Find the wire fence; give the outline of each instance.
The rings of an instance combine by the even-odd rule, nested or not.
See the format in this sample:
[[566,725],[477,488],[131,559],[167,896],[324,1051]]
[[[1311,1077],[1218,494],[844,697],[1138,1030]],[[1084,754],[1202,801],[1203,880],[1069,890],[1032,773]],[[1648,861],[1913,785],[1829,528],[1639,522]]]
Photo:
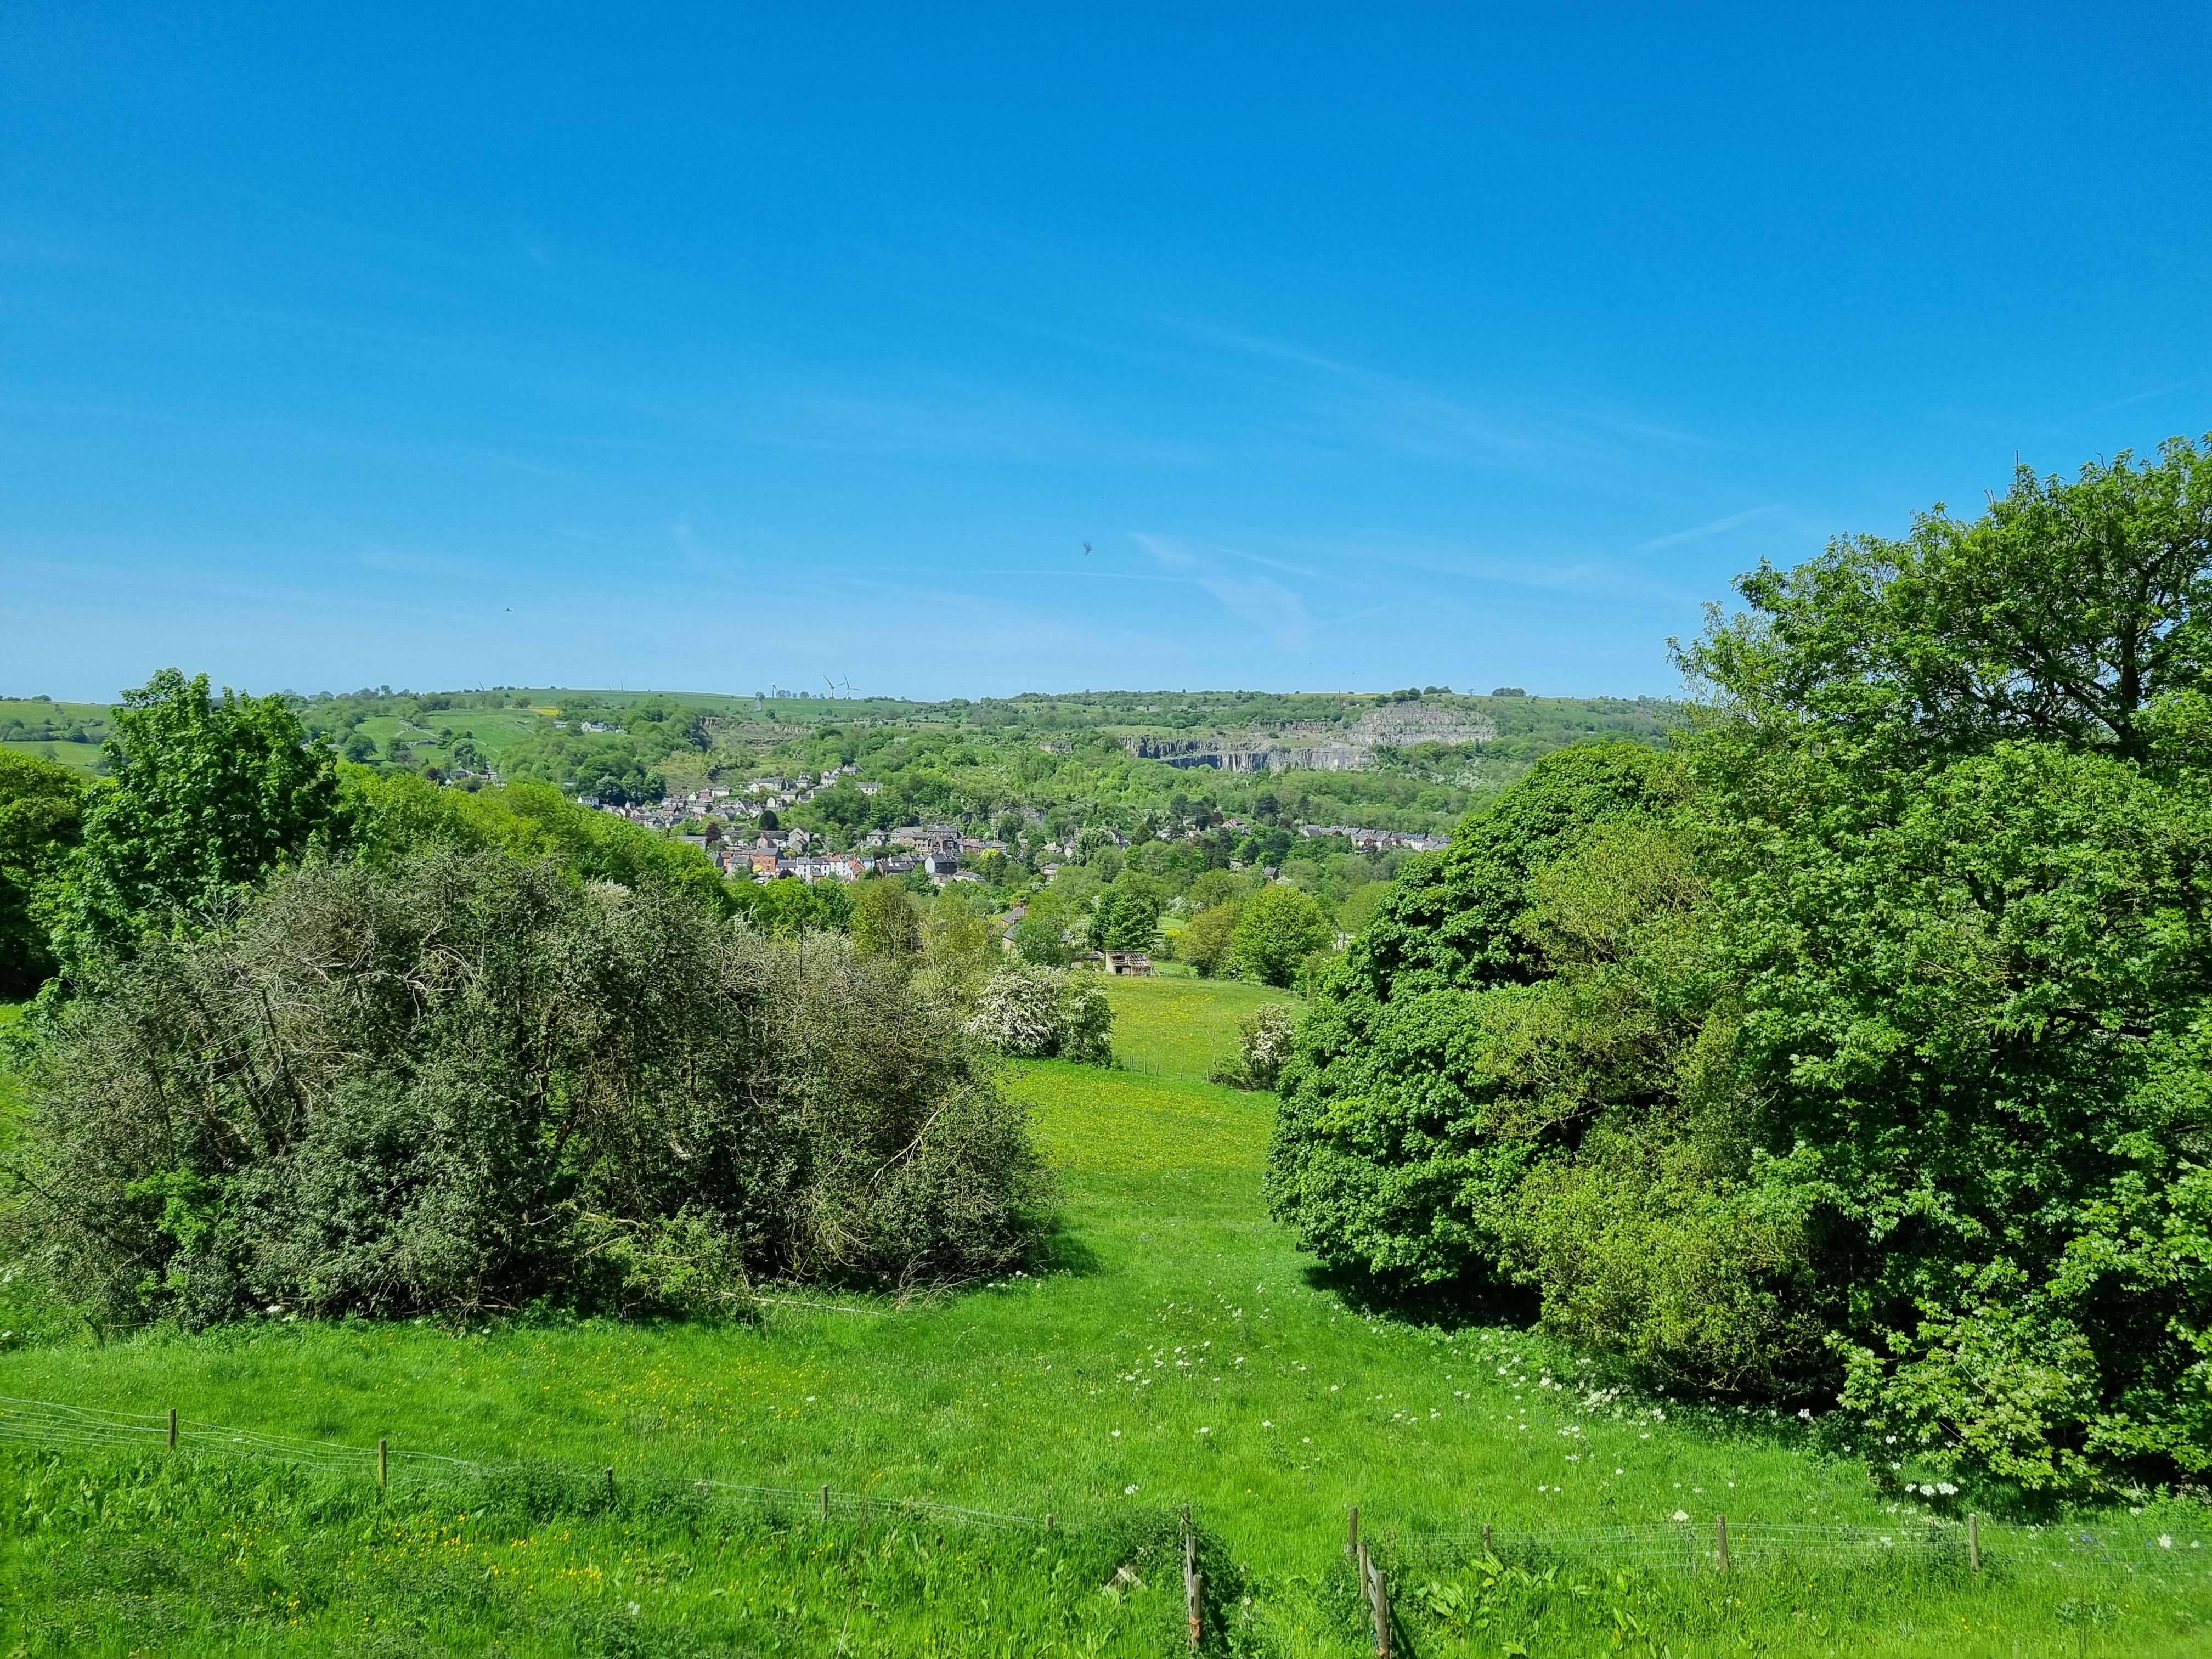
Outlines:
[[[549,1462],[472,1459],[392,1446],[381,1439],[373,1447],[266,1433],[168,1414],[132,1414],[0,1395],[0,1440],[85,1450],[174,1450],[239,1456],[331,1474],[357,1476],[389,1486],[398,1476],[448,1480],[559,1468],[580,1480],[617,1480],[612,1467],[589,1470]],[[868,1519],[903,1515],[925,1516],[946,1523],[1008,1530],[1071,1529],[1051,1513],[1036,1516],[998,1512],[915,1497],[837,1491],[826,1485],[809,1490],[711,1479],[664,1477],[700,1490],[799,1510]]]
[[[1577,1528],[1424,1528],[1392,1524],[1382,1529],[1388,1553],[1404,1560],[1480,1559],[1485,1555],[1529,1571],[1570,1565],[1676,1569],[1693,1572],[1772,1566],[1912,1565],[1965,1570],[2148,1571],[2212,1578],[2212,1510],[2201,1528],[2177,1532],[2170,1516],[2036,1526],[1915,1515],[1885,1526],[1771,1522],[1732,1517]],[[82,1450],[176,1450],[245,1458],[379,1482],[447,1480],[556,1469],[580,1481],[617,1479],[613,1468],[588,1469],[551,1462],[471,1459],[378,1442],[374,1446],[278,1435],[165,1413],[131,1413],[0,1395],[0,1441]],[[648,1475],[647,1479],[829,1517],[927,1516],[948,1524],[1008,1530],[1078,1530],[1066,1518],[998,1512],[912,1496],[764,1485],[709,1478]]]
[[1548,1565],[1578,1565],[1721,1571],[1748,1567],[1904,1565],[1977,1571],[2087,1570],[2148,1571],[2212,1578],[2212,1512],[2201,1527],[2177,1533],[2171,1520],[2034,1526],[1933,1516],[1905,1517],[1888,1526],[1772,1522],[1733,1517],[1596,1528],[1514,1531],[1500,1528],[1397,1531],[1391,1540],[1411,1557],[1493,1555],[1500,1563],[1539,1571]]

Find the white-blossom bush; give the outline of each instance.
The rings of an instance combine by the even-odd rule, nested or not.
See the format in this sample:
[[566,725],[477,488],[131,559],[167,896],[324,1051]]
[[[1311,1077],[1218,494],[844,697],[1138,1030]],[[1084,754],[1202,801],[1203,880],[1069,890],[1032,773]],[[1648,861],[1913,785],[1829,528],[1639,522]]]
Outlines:
[[964,1024],[968,1034],[1007,1054],[1025,1057],[1054,1057],[1092,1064],[1110,1064],[1111,1010],[1093,974],[1024,963],[1009,965],[994,973],[976,995],[975,1010]]
[[1272,1002],[1261,1006],[1240,1023],[1238,1050],[1235,1059],[1216,1067],[1214,1079],[1247,1089],[1273,1090],[1293,1049],[1295,1019],[1287,1003]]
[[1060,1010],[1066,972],[1063,969],[1022,963],[992,974],[977,995],[975,1011],[966,1022],[966,1030],[971,1036],[1006,1053],[1021,1057],[1044,1057],[1056,1053],[1061,1032]]

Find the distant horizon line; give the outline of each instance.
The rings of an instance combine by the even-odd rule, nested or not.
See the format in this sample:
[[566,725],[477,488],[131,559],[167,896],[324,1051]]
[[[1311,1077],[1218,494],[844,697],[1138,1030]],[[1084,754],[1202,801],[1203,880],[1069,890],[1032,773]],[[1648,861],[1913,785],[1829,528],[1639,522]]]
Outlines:
[[[273,695],[305,702],[477,695],[489,693],[631,698],[709,698],[777,704],[806,703],[833,706],[895,705],[916,708],[977,707],[1005,703],[1151,697],[1244,698],[1323,697],[1414,701],[1439,696],[1491,700],[1561,701],[1672,703],[1681,698],[1651,693],[1553,693],[1504,686],[1483,692],[1441,685],[1366,690],[1345,688],[1273,690],[1243,688],[1154,690],[1109,688],[1060,691],[1024,691],[1006,696],[919,697],[894,694],[861,694],[834,697],[805,691],[753,692],[645,688],[498,684],[416,689],[380,684],[349,690],[301,692],[289,687]],[[113,707],[115,702],[30,694],[0,693],[0,703],[41,703],[52,706]]]

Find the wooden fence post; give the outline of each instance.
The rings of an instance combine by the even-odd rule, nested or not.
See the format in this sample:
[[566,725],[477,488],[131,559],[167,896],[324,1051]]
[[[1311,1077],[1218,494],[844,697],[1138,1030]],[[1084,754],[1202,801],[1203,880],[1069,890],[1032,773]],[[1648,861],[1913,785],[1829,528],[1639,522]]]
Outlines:
[[1391,1651],[1389,1600],[1385,1579],[1363,1544],[1358,1547],[1355,1559],[1361,1592],[1369,1611],[1377,1659],[1389,1659]]
[[1492,1555],[1492,1525],[1486,1522],[1482,1528],[1482,1545],[1486,1555]]
[[1727,1524],[1724,1514],[1717,1514],[1716,1518],[1717,1538],[1719,1570],[1725,1574],[1730,1569],[1730,1558]]
[[178,1440],[178,1409],[173,1407],[168,1409],[167,1419],[167,1448],[173,1451],[176,1449]]
[[1971,1570],[1978,1575],[1982,1569],[1978,1528],[1978,1514],[1970,1512],[1967,1520],[1967,1538]]
[[1348,1513],[1346,1554],[1356,1558],[1358,1552],[1358,1510],[1357,1504],[1349,1506]]
[[[1201,1595],[1202,1576],[1197,1571],[1194,1534],[1186,1529],[1183,1538],[1183,1574],[1186,1601],[1188,1645],[1194,1652],[1199,1648],[1201,1633]],[[1187,1523],[1188,1510],[1186,1505],[1185,1516]]]

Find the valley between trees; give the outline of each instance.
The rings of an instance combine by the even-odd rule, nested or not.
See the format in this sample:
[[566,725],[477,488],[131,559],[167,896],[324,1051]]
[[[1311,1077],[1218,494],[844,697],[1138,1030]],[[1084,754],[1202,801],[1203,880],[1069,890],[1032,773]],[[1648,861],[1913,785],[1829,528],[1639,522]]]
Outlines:
[[[1162,1654],[1182,1650],[1176,1514],[1188,1502],[1207,1549],[1206,1651],[1348,1656],[1372,1651],[1341,1551],[1349,1504],[1393,1575],[1402,1651],[1429,1654],[1610,1650],[1713,1653],[2179,1654],[2201,1650],[2212,1534],[2193,1503],[2075,1513],[2102,1550],[2053,1550],[2067,1528],[1986,1524],[1983,1575],[1965,1569],[1958,1504],[1903,1502],[1793,1414],[1669,1399],[1506,1322],[1422,1320],[1377,1309],[1297,1252],[1261,1211],[1269,1097],[1173,1078],[1042,1060],[1010,1080],[1065,1185],[1063,1222],[1044,1266],[952,1296],[908,1301],[837,1294],[835,1309],[775,1302],[745,1324],[501,1318],[465,1329],[428,1322],[285,1322],[86,1344],[52,1334],[0,1355],[0,1392],[338,1442],[481,1460],[484,1471],[398,1464],[381,1502],[366,1455],[351,1475],[293,1473],[212,1449],[123,1455],[7,1444],[9,1637],[29,1651],[718,1653],[914,1652]],[[1122,1027],[1163,1034],[1126,1058],[1164,1071],[1239,1016],[1201,981],[1115,987]],[[699,1478],[840,1493],[836,1511],[700,1493]],[[1055,1522],[1051,1534],[898,1509],[908,1497]],[[1679,1558],[1656,1560],[1589,1531],[1634,1525],[1680,1537]],[[1479,1546],[1425,1541],[1488,1526],[1526,1577],[1485,1570]],[[1710,1560],[1713,1513],[1728,1514],[1741,1561],[1724,1580]],[[1839,1556],[1831,1534],[1779,1528],[1870,1528],[1856,1555]],[[1146,1586],[1113,1600],[1101,1588],[1129,1560]],[[1762,1531],[1796,1546],[1787,1560],[1760,1555]],[[1932,1525],[1949,1541],[1936,1553],[1911,1547]]]
[[[1218,796],[1177,793],[1162,816],[1099,799],[1008,822],[981,869],[756,883],[662,825],[532,783],[348,762],[299,698],[243,696],[165,670],[109,713],[100,775],[0,754],[0,973],[31,998],[0,1023],[0,1407],[14,1627],[22,1651],[1157,1652],[1184,1638],[1182,1551],[1204,1564],[1199,1637],[1216,1652],[2201,1652],[2212,1392],[2212,454],[2180,441],[2014,488],[1971,521],[1933,510],[1903,540],[1848,537],[1796,570],[1758,569],[1676,659],[1702,690],[1680,728],[1550,745],[1458,823],[1443,850],[1288,857],[1304,796],[1232,823]],[[867,794],[831,769],[803,806],[904,816],[941,760],[988,816],[980,740],[870,736],[877,763],[934,756]],[[1191,976],[1118,980],[1068,961],[1077,946],[1134,949],[1170,921]],[[1368,1620],[1343,1553],[1351,1507],[1395,1596]],[[1410,687],[1360,711],[1365,733],[1446,729],[1402,712],[1456,694]]]

